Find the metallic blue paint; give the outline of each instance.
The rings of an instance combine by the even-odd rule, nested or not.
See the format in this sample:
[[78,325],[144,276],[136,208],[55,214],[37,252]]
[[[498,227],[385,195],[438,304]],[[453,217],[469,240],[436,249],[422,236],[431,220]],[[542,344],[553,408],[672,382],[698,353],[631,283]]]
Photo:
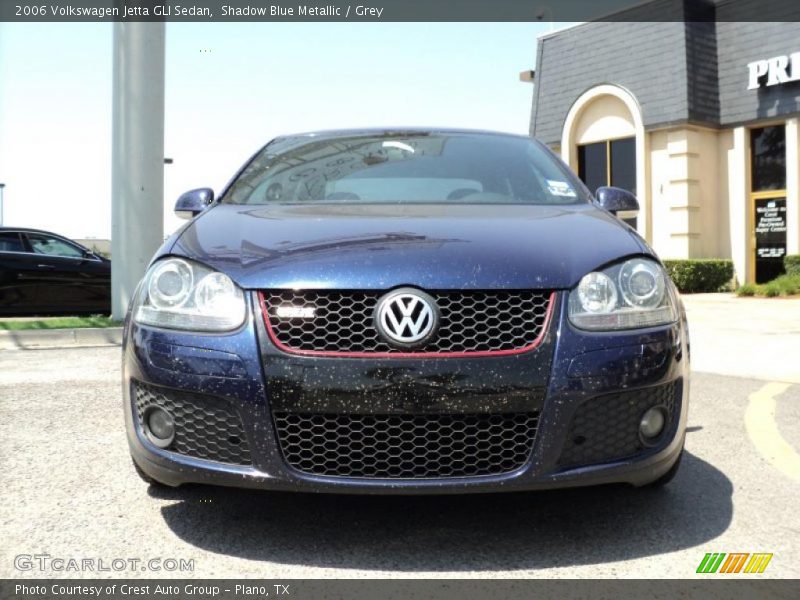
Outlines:
[[401,285],[415,285],[424,289],[566,289],[575,285],[584,274],[622,257],[646,252],[637,235],[609,213],[591,204],[559,206],[515,205],[318,205],[259,206],[217,205],[199,216],[179,237],[169,253],[199,261],[224,272],[245,289],[300,288],[387,289]]
[[[128,440],[133,459],[147,475],[171,486],[192,482],[271,489],[369,493],[453,493],[550,488],[617,482],[644,485],[667,473],[681,455],[688,409],[689,381],[689,342],[685,312],[675,324],[641,330],[593,333],[575,329],[567,319],[567,293],[587,272],[632,255],[655,256],[637,234],[610,214],[590,204],[566,206],[318,205],[237,206],[214,204],[166,242],[153,260],[169,255],[184,256],[225,272],[246,290],[249,310],[244,326],[227,334],[197,334],[138,325],[127,315],[124,338],[123,391]],[[336,383],[340,393],[365,389],[378,362],[382,369],[402,369],[422,376],[436,374],[444,379],[458,374],[465,390],[479,380],[530,388],[541,414],[531,459],[519,470],[501,475],[447,479],[377,480],[309,475],[290,469],[281,456],[270,410],[279,399],[274,383],[278,377],[293,377],[300,387],[316,376]],[[265,334],[255,290],[273,288],[389,289],[403,284],[431,290],[462,289],[548,289],[558,291],[555,310],[543,343],[532,351],[516,356],[481,358],[410,358],[355,359],[294,357],[278,350]],[[632,458],[577,468],[560,469],[558,463],[574,412],[587,398],[624,389],[645,389],[675,381],[681,381],[680,414],[660,445]],[[159,386],[224,397],[241,413],[254,466],[243,467],[187,457],[155,447],[142,434],[131,398],[131,379]]]
[[[612,334],[591,334],[573,329],[566,320],[566,304],[559,302],[559,316],[548,335],[550,342],[535,352],[553,352],[550,372],[544,374],[548,383],[534,451],[528,465],[516,472],[495,476],[454,479],[401,481],[335,478],[301,474],[288,467],[281,457],[269,412],[270,394],[265,385],[257,332],[258,312],[238,331],[228,335],[195,335],[143,327],[129,321],[126,327],[123,385],[129,443],[134,460],[152,477],[171,485],[193,482],[271,489],[361,493],[457,493],[550,488],[621,482],[642,486],[668,471],[681,453],[688,409],[689,385],[688,341],[684,335],[685,318],[671,326]],[[560,470],[556,464],[564,444],[572,414],[587,397],[629,388],[649,387],[682,379],[681,415],[666,445],[646,456],[576,469]],[[166,387],[227,397],[242,413],[254,460],[254,467],[240,467],[185,457],[157,448],[147,441],[136,422],[130,397],[130,378]],[[190,361],[201,351],[209,356],[205,374],[191,374],[182,369],[164,369],[147,352],[156,344],[170,347],[175,357]],[[482,364],[477,376],[517,369],[520,356],[478,360]],[[643,355],[664,356],[653,369],[640,369],[636,366]],[[458,369],[462,359],[425,360],[438,363],[438,369]],[[230,376],[230,362],[234,354],[245,375]],[[364,369],[373,367],[371,360],[354,360],[340,366],[348,370],[360,363]],[[577,374],[572,367],[577,361],[585,369]],[[316,359],[336,363],[340,359]]]

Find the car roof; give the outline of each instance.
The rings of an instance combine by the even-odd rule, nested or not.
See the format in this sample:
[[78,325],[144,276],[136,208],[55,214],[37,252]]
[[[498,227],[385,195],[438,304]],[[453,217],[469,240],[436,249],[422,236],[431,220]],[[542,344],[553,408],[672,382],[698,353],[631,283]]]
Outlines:
[[437,127],[420,127],[400,126],[396,127],[373,127],[320,130],[279,135],[275,140],[302,137],[317,137],[325,139],[343,137],[366,136],[366,135],[383,136],[419,134],[481,135],[534,139],[527,135],[488,130],[463,128]]
[[0,226],[0,232],[12,232],[33,233],[37,233],[55,236],[65,239],[70,240],[72,239],[64,235],[52,232],[45,230],[30,228],[22,227]]

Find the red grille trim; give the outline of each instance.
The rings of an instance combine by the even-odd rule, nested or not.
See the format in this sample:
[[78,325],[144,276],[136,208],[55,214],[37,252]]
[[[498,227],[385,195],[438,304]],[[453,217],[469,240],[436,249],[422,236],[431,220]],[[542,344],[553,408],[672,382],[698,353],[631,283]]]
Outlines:
[[277,348],[286,353],[295,355],[319,357],[360,358],[469,358],[513,356],[531,351],[538,347],[544,339],[550,326],[556,298],[556,292],[552,291],[550,295],[544,322],[537,338],[529,345],[521,348],[502,350],[491,350],[448,352],[363,352],[297,349],[282,343],[275,334],[270,322],[268,309],[263,292],[258,292],[259,302],[265,327],[270,340]]

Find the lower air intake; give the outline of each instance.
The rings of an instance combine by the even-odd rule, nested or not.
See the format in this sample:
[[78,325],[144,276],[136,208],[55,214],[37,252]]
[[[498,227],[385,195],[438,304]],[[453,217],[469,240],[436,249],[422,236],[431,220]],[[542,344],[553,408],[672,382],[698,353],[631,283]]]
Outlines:
[[140,382],[133,382],[133,393],[138,420],[142,427],[144,413],[149,406],[156,405],[165,409],[172,415],[175,425],[175,438],[168,450],[182,455],[236,465],[250,465],[252,461],[241,419],[227,401],[210,396],[185,392],[147,385]]
[[278,412],[274,416],[281,449],[287,464],[300,471],[317,475],[362,478],[397,479],[443,478],[494,475],[511,472],[523,466],[530,456],[538,422],[538,413],[488,414],[398,414],[376,415],[352,414],[321,414]]

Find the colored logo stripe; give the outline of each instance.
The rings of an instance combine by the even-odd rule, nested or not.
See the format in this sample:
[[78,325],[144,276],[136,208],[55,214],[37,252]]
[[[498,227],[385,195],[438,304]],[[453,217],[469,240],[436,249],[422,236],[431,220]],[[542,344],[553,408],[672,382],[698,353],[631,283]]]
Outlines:
[[697,569],[696,573],[716,573],[722,561],[726,555],[725,553],[707,553],[701,562]]
[[745,569],[744,573],[763,573],[770,561],[773,555],[772,553],[756,553],[758,554],[753,554]]
[[739,573],[744,565],[750,553],[730,553],[722,566],[720,572],[723,573]]
[[757,553],[753,554],[745,553],[706,553],[696,571],[698,573],[711,574],[719,572],[721,574],[741,573],[744,567],[744,573],[763,573],[774,555],[771,553]]

